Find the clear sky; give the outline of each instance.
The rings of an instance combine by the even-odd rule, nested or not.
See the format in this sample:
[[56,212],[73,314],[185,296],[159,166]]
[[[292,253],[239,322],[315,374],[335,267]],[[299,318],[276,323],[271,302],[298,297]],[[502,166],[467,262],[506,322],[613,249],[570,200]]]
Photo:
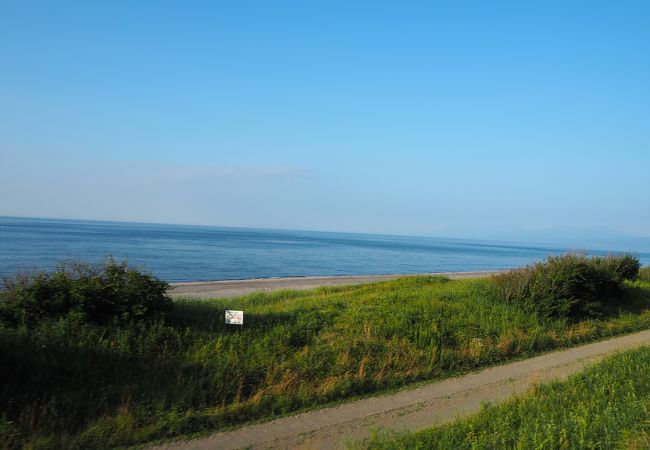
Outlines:
[[650,235],[650,1],[433,2],[267,1],[90,2],[7,0],[0,2],[0,215],[95,219],[370,232],[428,234],[450,227],[487,227],[509,225],[531,228],[574,226],[606,226],[641,235]]

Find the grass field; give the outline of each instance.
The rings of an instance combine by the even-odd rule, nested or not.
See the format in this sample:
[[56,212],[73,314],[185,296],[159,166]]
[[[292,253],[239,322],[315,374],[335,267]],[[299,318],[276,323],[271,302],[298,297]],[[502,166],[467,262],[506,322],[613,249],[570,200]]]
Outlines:
[[[67,319],[47,321],[29,329],[0,326],[0,447],[103,448],[128,445],[225,427],[334,402],[419,381],[445,377],[468,370],[545,351],[650,327],[650,282],[626,282],[626,298],[599,318],[575,322],[564,319],[540,319],[506,303],[494,301],[490,279],[449,281],[439,277],[418,277],[353,287],[322,288],[310,291],[258,294],[232,299],[178,301],[165,322],[112,325],[94,325]],[[245,310],[245,328],[224,326],[225,308]]]
[[646,347],[616,355],[563,382],[556,382],[534,388],[529,394],[495,407],[487,406],[477,415],[446,425],[415,433],[392,435],[381,433],[358,446],[367,449],[593,449],[647,449],[650,445],[650,348]]

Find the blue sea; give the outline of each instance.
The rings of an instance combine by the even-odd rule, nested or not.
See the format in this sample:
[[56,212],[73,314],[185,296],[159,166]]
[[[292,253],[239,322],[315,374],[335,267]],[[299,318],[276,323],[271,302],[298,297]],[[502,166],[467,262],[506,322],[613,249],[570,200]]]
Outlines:
[[[572,249],[554,246],[503,242],[421,237],[220,227],[27,218],[0,217],[0,276],[5,277],[21,272],[36,270],[51,270],[64,261],[101,262],[108,254],[144,269],[168,282],[238,279],[295,276],[429,273],[433,272],[494,270],[519,267]],[[650,253],[639,253],[641,260],[647,265],[650,261]],[[599,249],[590,254],[606,254],[608,249]]]

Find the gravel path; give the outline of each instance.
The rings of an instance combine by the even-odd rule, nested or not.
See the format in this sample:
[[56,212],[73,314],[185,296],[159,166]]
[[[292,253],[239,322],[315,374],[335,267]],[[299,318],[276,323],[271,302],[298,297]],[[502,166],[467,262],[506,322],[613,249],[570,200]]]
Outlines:
[[[389,280],[409,276],[415,276],[416,274],[401,275],[395,274],[393,275],[334,276],[293,277],[283,278],[272,278],[237,280],[178,283],[171,283],[170,296],[177,297],[212,298],[229,297],[263,291],[272,291],[286,289],[303,290],[323,286],[351,285]],[[499,273],[497,270],[490,272],[456,272],[421,274],[417,275],[441,275],[452,279],[475,278],[488,276]]]
[[448,422],[458,417],[479,411],[482,402],[497,403],[529,389],[533,384],[564,378],[583,369],[587,365],[615,352],[650,344],[650,330],[566,350],[558,351],[532,358],[486,369],[478,372],[425,385],[391,394],[377,396],[240,428],[234,431],[217,433],[207,438],[169,443],[155,448],[162,449],[205,450],[209,449],[274,448],[335,449],[345,447],[345,443],[366,437],[372,429],[383,428],[399,431],[404,430],[414,431],[436,424]]

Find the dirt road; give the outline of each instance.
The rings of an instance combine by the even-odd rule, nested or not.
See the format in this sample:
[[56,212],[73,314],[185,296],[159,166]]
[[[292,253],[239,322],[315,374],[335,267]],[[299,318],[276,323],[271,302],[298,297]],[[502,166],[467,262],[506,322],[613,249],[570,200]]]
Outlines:
[[[272,291],[286,289],[304,290],[322,286],[350,285],[389,280],[407,276],[415,276],[414,275],[374,275],[352,276],[327,276],[274,278],[218,281],[178,283],[172,283],[169,293],[174,297],[215,298],[237,296],[262,291]],[[452,279],[475,278],[489,276],[500,272],[450,272],[444,273],[420,274],[424,275],[441,275]]]
[[209,437],[159,446],[158,449],[177,449],[190,450],[253,448],[284,448],[329,449],[343,448],[346,442],[366,437],[372,429],[383,428],[394,430],[417,430],[436,424],[447,422],[464,415],[477,412],[483,402],[497,403],[525,391],[533,384],[564,378],[583,369],[587,365],[617,351],[650,344],[650,330],[552,353],[483,370],[479,372],[385,395],[365,399],[254,425],[246,426],[234,431],[217,433]]

